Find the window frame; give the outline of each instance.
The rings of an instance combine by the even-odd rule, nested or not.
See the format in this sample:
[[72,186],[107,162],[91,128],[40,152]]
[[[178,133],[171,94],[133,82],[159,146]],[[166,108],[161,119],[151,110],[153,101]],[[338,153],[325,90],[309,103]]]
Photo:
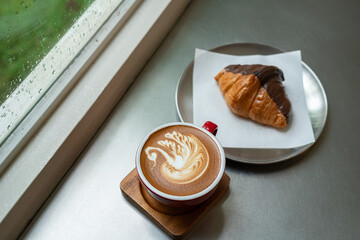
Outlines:
[[[82,73],[78,81],[70,90],[40,125],[38,130],[34,132],[29,140],[17,154],[14,161],[8,166],[0,177],[0,197],[6,196],[0,203],[0,238],[10,239],[18,237],[34,215],[45,201],[53,190],[73,164],[81,152],[104,121],[121,97],[151,56],[185,8],[191,0],[148,0],[141,2],[134,12],[99,55],[88,69]],[[71,75],[71,70],[65,73]]]
[[[0,115],[9,112],[15,112],[17,115],[9,114],[0,121],[0,174],[7,166],[33,133],[63,97],[76,82],[81,74],[87,69],[109,42],[116,32],[126,21],[142,0],[117,0],[113,1],[101,0],[96,0],[79,18],[68,31],[15,90],[3,104],[4,108],[0,108]],[[94,26],[88,31],[89,25]]]

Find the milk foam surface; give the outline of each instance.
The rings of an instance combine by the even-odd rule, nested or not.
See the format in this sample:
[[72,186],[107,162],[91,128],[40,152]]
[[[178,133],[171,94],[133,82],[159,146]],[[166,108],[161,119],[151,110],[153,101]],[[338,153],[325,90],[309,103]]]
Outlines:
[[148,159],[154,162],[154,166],[155,168],[157,157],[157,152],[163,155],[166,161],[162,162],[161,171],[162,177],[170,181],[181,184],[184,184],[192,182],[201,177],[206,171],[209,165],[209,153],[201,141],[193,135],[184,135],[177,131],[173,131],[172,133],[168,132],[163,136],[167,139],[165,140],[161,140],[156,143],[162,147],[148,146],[145,150]]
[[218,175],[220,164],[220,153],[218,147],[211,137],[199,130],[189,126],[171,126],[154,133],[149,137],[142,150],[141,157],[141,166],[144,174],[148,181],[157,189],[166,193],[174,195],[187,195],[202,191],[211,184]]

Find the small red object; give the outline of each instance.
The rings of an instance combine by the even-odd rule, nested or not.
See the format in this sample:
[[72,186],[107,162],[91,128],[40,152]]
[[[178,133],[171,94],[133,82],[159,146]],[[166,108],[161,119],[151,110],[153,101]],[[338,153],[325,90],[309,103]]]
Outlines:
[[206,121],[202,127],[213,134],[215,136],[216,136],[218,128],[218,126],[214,123],[210,121],[207,121],[207,123]]

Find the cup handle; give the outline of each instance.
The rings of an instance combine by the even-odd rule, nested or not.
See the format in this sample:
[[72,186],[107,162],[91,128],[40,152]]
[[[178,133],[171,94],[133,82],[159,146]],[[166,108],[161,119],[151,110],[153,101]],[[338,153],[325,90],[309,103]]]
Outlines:
[[202,127],[213,134],[215,136],[216,136],[218,128],[218,126],[214,123],[210,121],[207,121],[207,123],[206,121]]

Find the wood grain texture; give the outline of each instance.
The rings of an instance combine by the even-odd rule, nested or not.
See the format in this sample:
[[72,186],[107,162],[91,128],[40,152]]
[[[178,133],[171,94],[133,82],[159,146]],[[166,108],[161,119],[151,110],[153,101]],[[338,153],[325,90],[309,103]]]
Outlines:
[[[148,202],[144,198],[141,192],[141,185],[135,168],[123,179],[120,185],[120,188],[125,198],[162,230],[171,237],[175,239],[180,239],[187,235],[212,208],[218,200],[222,198],[229,188],[230,180],[229,176],[225,173],[216,190],[212,196],[193,210],[184,214],[176,215],[168,214],[160,212],[151,207],[156,203],[151,202],[149,206]],[[149,201],[155,201],[148,198],[146,199]]]

